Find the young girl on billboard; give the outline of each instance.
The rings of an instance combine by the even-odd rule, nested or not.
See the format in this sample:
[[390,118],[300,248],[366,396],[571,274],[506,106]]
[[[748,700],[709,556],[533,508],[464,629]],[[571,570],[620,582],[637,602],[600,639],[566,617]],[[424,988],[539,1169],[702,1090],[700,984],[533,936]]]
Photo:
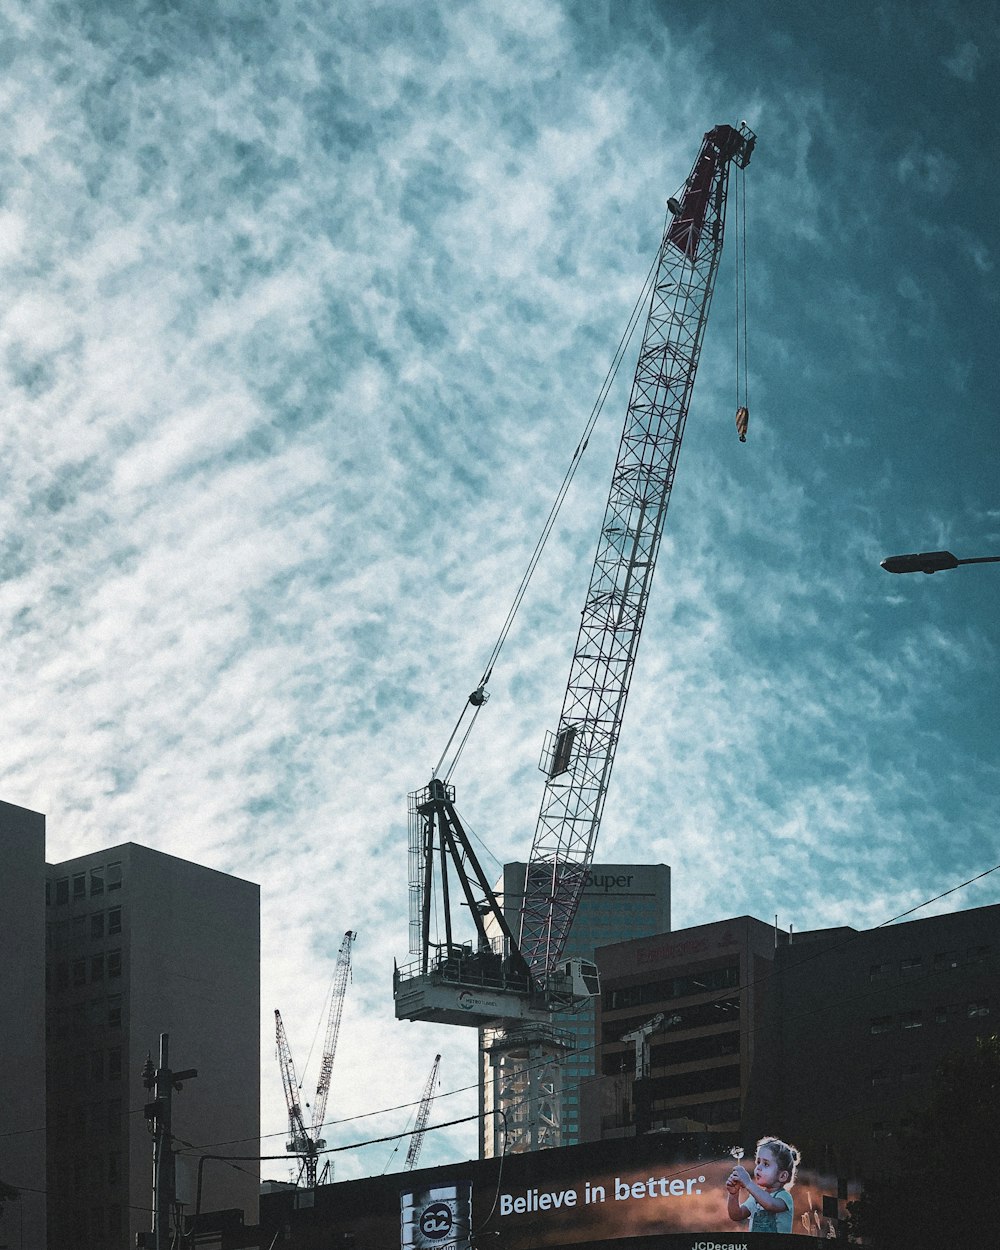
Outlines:
[[[764,1137],[757,1144],[753,1177],[742,1164],[735,1166],[726,1183],[728,1194],[728,1216],[734,1223],[750,1219],[749,1232],[791,1233],[793,1218],[793,1200],[789,1191],[794,1183],[796,1170],[800,1160],[800,1153],[796,1148],[774,1137]],[[741,1203],[739,1195],[741,1187],[747,1191],[747,1198]]]

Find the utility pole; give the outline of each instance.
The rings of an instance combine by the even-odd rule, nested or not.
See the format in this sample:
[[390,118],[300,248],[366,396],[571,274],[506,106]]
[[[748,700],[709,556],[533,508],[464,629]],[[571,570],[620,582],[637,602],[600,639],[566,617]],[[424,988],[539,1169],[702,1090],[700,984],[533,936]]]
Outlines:
[[159,1066],[155,1069],[148,1053],[142,1072],[144,1087],[153,1091],[153,1101],[144,1106],[144,1116],[150,1122],[153,1136],[153,1206],[151,1240],[138,1242],[155,1250],[168,1250],[170,1242],[170,1217],[176,1203],[175,1162],[172,1144],[172,1092],[182,1088],[181,1082],[198,1076],[197,1069],[189,1069],[174,1073],[169,1066],[169,1034],[160,1033]]

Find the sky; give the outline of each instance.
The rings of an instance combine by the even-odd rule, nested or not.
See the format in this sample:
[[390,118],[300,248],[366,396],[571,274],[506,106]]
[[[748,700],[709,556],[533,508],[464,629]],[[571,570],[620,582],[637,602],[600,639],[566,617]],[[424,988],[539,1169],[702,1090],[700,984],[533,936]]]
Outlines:
[[[747,913],[798,930],[996,904],[1000,873],[931,901],[998,864],[998,564],[895,577],[878,566],[891,553],[948,548],[961,557],[1000,554],[997,410],[996,28],[989,6],[959,0],[731,5],[690,0],[425,0],[98,0],[88,5],[0,0],[0,95],[7,124],[0,150],[0,799],[45,813],[50,862],[131,840],[260,883],[262,915],[262,1151],[280,1154],[288,1127],[272,1028],[279,1007],[306,1090],[316,1079],[324,1003],[344,930],[358,931],[328,1110],[332,1145],[404,1130],[437,1052],[443,1053],[432,1125],[476,1112],[473,1031],[393,1020],[392,961],[407,959],[406,793],[425,786],[495,641],[659,243],[667,200],[684,182],[707,129],[745,119],[760,137],[746,176],[750,431],[736,439],[734,237],[723,258],[596,859],[672,865],[674,928]],[[490,683],[490,696],[452,780],[489,871],[528,854],[540,799],[539,749],[558,716],[635,361],[625,362]],[[406,1141],[339,1152],[338,1179],[399,1169]],[[421,1164],[476,1155],[472,1122],[427,1134]]]

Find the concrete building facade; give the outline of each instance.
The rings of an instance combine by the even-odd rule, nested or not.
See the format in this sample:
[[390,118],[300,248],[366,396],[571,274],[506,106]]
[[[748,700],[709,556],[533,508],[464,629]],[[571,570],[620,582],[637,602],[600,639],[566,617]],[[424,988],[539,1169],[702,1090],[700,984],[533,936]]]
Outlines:
[[0,906],[0,1101],[0,1181],[15,1188],[20,1196],[0,1203],[0,1247],[45,1247],[46,1239],[45,968],[45,914],[43,904],[45,884],[45,818],[41,814],[0,801],[0,861],[3,865],[3,900]]
[[[193,1212],[198,1157],[219,1152],[217,1142],[245,1141],[245,1155],[258,1149],[260,1103],[259,886],[131,842],[48,866],[44,859],[44,817],[0,803],[0,847],[13,876],[12,906],[0,910],[0,939],[4,955],[3,1065],[0,1081],[0,1179],[26,1190],[19,1201],[8,1203],[2,1230],[10,1247],[57,1247],[68,1250],[130,1250],[152,1221],[152,1141],[144,1109],[154,1096],[142,1080],[147,1053],[157,1064],[161,1033],[169,1036],[171,1070],[196,1069],[199,1074],[172,1095],[178,1198],[186,1213]],[[239,1170],[212,1162],[204,1167],[202,1206],[207,1209],[240,1208],[249,1221],[257,1218],[259,1167],[244,1161]],[[46,1208],[37,1213],[31,1193],[47,1195]],[[24,1215],[24,1239],[11,1226]]]
[[[564,954],[594,959],[604,975],[597,949],[621,940],[670,931],[670,869],[668,865],[596,864],[591,867]],[[596,1004],[580,1014],[554,1016],[553,1025],[569,1034],[573,1044],[559,1064],[562,1089],[561,1145],[572,1145],[580,1141],[580,1104],[582,1083],[595,1073],[597,1043]],[[481,1157],[490,1158],[498,1148],[496,1137],[496,1117],[491,1113],[497,1102],[497,1069],[488,1052],[480,1047],[480,1105],[483,1112],[480,1151]],[[509,922],[517,933],[526,869],[523,862],[506,864],[496,889]]]
[[912,920],[864,931],[842,928],[796,933],[793,944],[777,951],[768,1014],[760,1039],[770,1060],[756,1065],[750,1077],[744,1116],[749,1133],[786,1131],[809,1159],[835,1174],[870,1179],[893,1156],[894,1140],[928,1104],[937,1067],[948,1057],[973,1054],[977,1037],[996,1034],[1000,1028],[1000,904]]
[[[748,915],[607,947],[596,952],[602,968],[602,992],[597,1024],[600,1031],[599,1074],[584,1087],[583,1140],[597,1140],[660,1131],[739,1132],[743,1099],[755,1057],[758,1034],[764,1020],[776,943],[788,941],[786,934]],[[636,1082],[636,1042],[623,1039],[661,1014],[664,1020],[648,1035],[649,1075]]]
[[[893,1140],[928,1104],[936,1069],[947,1057],[973,1054],[977,1037],[997,1033],[999,1009],[1000,906],[988,906],[861,931],[844,927],[789,934],[748,915],[598,950],[602,979],[598,1076],[584,1085],[580,1139],[587,1141],[646,1134],[706,1131],[727,1134],[749,1151],[760,1136],[774,1134],[797,1145],[809,1166],[837,1179],[841,1189],[879,1173],[892,1154]],[[649,1035],[649,1075],[635,1081],[635,1045],[622,1037],[660,1014],[665,1018]]]

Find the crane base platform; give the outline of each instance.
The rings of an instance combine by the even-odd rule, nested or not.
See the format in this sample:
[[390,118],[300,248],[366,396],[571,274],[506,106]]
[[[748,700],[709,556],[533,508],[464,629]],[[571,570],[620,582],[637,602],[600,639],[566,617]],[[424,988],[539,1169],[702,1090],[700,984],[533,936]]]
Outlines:
[[564,961],[539,987],[508,962],[489,952],[473,952],[469,947],[453,947],[432,963],[419,962],[394,970],[395,1018],[479,1027],[520,1022],[547,1022],[554,1011],[577,1011],[589,1004],[600,989],[596,964],[578,957]]
[[499,1020],[540,1021],[547,1019],[549,1015],[543,1006],[535,1005],[531,993],[513,988],[463,983],[446,979],[439,971],[407,976],[404,969],[396,973],[394,988],[395,1014],[397,1019],[479,1027],[484,1027]]

